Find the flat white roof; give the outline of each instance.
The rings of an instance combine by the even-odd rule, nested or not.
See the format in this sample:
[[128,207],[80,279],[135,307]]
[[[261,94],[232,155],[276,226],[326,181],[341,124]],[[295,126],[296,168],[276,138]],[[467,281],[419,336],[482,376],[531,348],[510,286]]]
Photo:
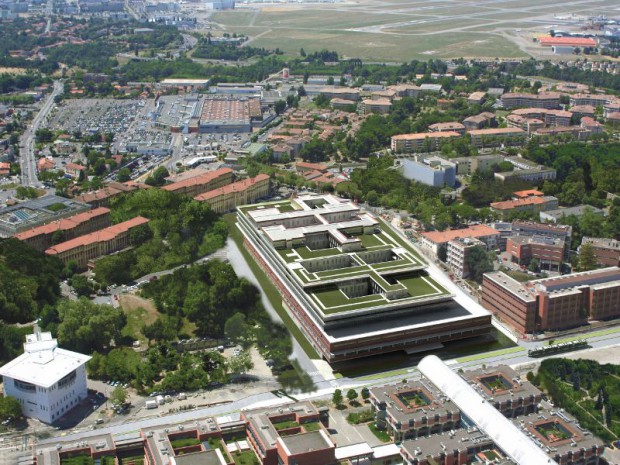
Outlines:
[[41,387],[48,388],[90,360],[90,356],[67,350],[58,348],[57,340],[52,338],[51,333],[41,333],[35,326],[35,333],[27,336],[23,354],[0,368],[0,375],[36,385]]
[[373,459],[378,459],[392,456],[396,455],[400,455],[400,447],[393,443],[389,444],[377,446],[373,448]]
[[418,366],[422,374],[434,384],[455,403],[462,412],[477,425],[479,429],[492,439],[494,443],[512,459],[520,465],[548,465],[557,463],[552,459],[516,426],[474,390],[463,378],[453,371],[436,356],[430,355],[423,358]]
[[337,447],[335,450],[335,456],[337,460],[342,460],[362,456],[371,456],[373,453],[373,449],[366,443],[359,443],[341,447]]
[[48,357],[49,354],[40,352],[28,353],[24,353],[17,358],[0,368],[0,375],[33,384],[41,387],[48,388],[52,386],[61,379],[87,362],[92,358],[86,355],[59,348],[52,349],[51,357]]

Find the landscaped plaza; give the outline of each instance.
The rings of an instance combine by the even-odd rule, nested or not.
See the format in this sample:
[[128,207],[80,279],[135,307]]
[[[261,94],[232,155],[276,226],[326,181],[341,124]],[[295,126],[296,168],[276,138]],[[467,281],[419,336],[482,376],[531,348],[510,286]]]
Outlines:
[[247,248],[280,291],[284,305],[303,330],[306,337],[323,357],[331,362],[402,350],[412,352],[440,345],[445,341],[483,335],[489,331],[490,317],[479,310],[470,311],[455,302],[451,293],[428,274],[425,262],[406,241],[386,223],[349,201],[330,195],[304,195],[290,200],[238,208],[238,226],[244,234]]

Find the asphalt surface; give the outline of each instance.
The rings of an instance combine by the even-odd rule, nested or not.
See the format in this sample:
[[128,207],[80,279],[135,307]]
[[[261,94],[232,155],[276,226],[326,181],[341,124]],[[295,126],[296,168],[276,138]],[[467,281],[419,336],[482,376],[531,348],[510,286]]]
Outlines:
[[42,185],[39,181],[37,175],[37,160],[34,152],[35,148],[35,134],[47,117],[54,104],[54,98],[63,91],[63,83],[55,80],[53,92],[46,97],[40,110],[34,118],[32,122],[23,133],[20,142],[20,155],[21,179],[21,185],[40,188]]

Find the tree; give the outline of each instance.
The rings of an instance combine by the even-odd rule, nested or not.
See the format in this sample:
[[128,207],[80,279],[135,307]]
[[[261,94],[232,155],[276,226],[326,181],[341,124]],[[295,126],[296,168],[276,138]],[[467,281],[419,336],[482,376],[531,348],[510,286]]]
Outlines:
[[243,351],[238,355],[231,357],[228,361],[228,369],[231,374],[243,374],[250,370],[255,366],[251,358],[249,351]]
[[530,262],[527,267],[528,270],[532,272],[536,272],[539,270],[540,264],[538,259],[536,258],[532,258],[530,261]]
[[579,249],[578,268],[579,271],[588,271],[597,268],[597,260],[592,244],[587,243],[582,245]]
[[117,181],[123,183],[129,181],[131,178],[131,172],[127,167],[123,167],[118,171],[117,176]]
[[101,351],[110,345],[113,340],[120,340],[121,332],[126,322],[125,316],[121,309],[106,305],[98,305],[83,297],[76,301],[63,301],[62,305],[58,306],[58,313],[60,322],[57,328],[60,345],[68,349],[87,354],[96,350]]
[[469,270],[469,278],[481,284],[484,273],[493,271],[493,262],[488,252],[481,246],[475,246],[470,249],[466,256],[465,261],[466,268]]
[[15,397],[9,396],[4,397],[0,397],[0,422],[9,421],[13,421],[22,417],[22,412],[20,403]]
[[340,389],[336,389],[333,394],[332,398],[332,402],[337,406],[338,406],[342,405],[343,399],[342,392]]
[[75,274],[71,279],[71,286],[75,291],[78,297],[89,297],[93,291],[91,283],[88,280],[85,275]]
[[354,389],[349,389],[347,392],[347,399],[351,402],[355,401],[358,397],[358,394],[356,390]]
[[237,343],[244,345],[248,343],[251,337],[251,328],[246,324],[245,315],[239,312],[237,312],[226,321],[224,327],[224,333],[226,337]]
[[368,388],[364,387],[361,391],[361,396],[364,401],[366,401],[370,396],[370,392]]
[[161,186],[165,183],[165,179],[171,175],[165,166],[161,166],[155,169],[152,175],[148,177],[145,183],[152,186]]
[[277,115],[280,115],[286,108],[286,101],[282,100],[277,100],[274,105],[274,109]]
[[125,389],[121,386],[117,386],[112,392],[110,395],[110,401],[114,404],[121,405],[125,404],[125,403],[127,399],[127,393]]

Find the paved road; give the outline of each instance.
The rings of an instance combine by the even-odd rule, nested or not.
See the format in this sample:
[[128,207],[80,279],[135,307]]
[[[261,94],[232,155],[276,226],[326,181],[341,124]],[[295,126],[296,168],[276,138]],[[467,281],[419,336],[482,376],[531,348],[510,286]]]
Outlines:
[[39,181],[37,175],[37,161],[34,153],[35,133],[39,129],[54,105],[54,98],[62,93],[64,84],[60,81],[55,81],[53,92],[45,98],[43,105],[38,113],[34,118],[31,124],[24,132],[20,141],[20,153],[21,183],[22,185],[41,188],[43,186]]

